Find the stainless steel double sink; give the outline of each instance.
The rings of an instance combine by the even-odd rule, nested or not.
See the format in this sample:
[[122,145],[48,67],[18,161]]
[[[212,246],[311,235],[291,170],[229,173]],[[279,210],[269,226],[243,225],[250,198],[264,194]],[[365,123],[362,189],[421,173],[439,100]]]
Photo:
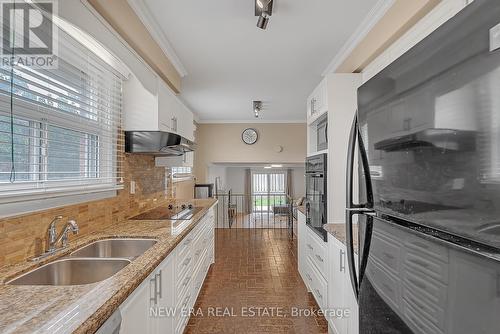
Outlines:
[[125,239],[113,238],[107,239],[99,240],[77,249],[66,257],[51,262],[24,274],[8,282],[7,284],[14,285],[50,285],[57,286],[90,284],[102,281],[112,276],[125,267],[134,259],[141,255],[157,243],[157,240],[151,239]]

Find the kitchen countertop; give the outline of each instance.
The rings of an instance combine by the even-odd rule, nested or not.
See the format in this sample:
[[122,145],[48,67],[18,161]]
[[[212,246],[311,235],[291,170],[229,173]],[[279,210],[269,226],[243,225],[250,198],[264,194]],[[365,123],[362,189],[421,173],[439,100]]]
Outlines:
[[[334,223],[324,224],[323,228],[330,234],[345,245],[346,245],[346,227],[344,224]],[[354,250],[357,255],[358,251],[358,225],[354,224],[353,227],[353,240]]]
[[[64,251],[38,262],[25,262],[17,265],[0,268],[0,333],[93,333],[108,319],[119,306],[161,262],[165,259],[181,240],[193,229],[210,208],[216,204],[216,199],[190,200],[196,206],[203,206],[204,210],[197,213],[192,219],[190,224],[178,235],[171,235],[172,221],[123,221],[108,227],[98,232],[70,243],[68,248]],[[153,238],[159,241],[156,244],[112,277],[100,282],[85,285],[63,286],[17,286],[4,284],[9,280],[42,265],[64,256],[81,247],[94,241],[108,238]]]
[[297,209],[298,211],[305,215],[306,215],[306,207],[304,206],[298,206]]
[[[324,224],[323,229],[325,230],[335,238],[341,242],[346,246],[346,228],[344,224],[334,223]],[[358,251],[358,225],[354,223],[353,228],[353,238],[354,250],[357,255]],[[306,211],[305,206],[300,206],[296,209],[305,215]]]

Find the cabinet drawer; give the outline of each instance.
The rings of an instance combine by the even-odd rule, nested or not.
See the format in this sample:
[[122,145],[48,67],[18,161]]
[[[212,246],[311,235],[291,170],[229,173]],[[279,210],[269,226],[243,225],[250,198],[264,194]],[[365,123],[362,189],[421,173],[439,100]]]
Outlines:
[[190,314],[189,311],[189,305],[191,302],[192,297],[190,293],[187,294],[187,295],[180,300],[176,307],[176,312],[174,320],[174,324],[175,332],[176,333],[182,334],[187,323],[189,319]]
[[321,309],[326,309],[328,304],[327,297],[327,283],[323,277],[311,262],[309,259],[306,273],[306,277],[310,283],[309,287],[317,302]]
[[189,258],[191,254],[190,253],[192,245],[194,241],[194,235],[190,232],[179,244],[176,248],[176,266],[178,267],[184,262],[186,258]]
[[440,334],[444,332],[438,328],[424,319],[416,309],[412,306],[405,300],[403,303],[403,308],[404,318],[406,319],[409,326],[415,333],[422,334]]
[[187,252],[184,252],[183,256],[177,256],[176,259],[176,269],[177,279],[181,281],[188,271],[190,271],[194,264],[194,262],[193,255],[191,251]]
[[449,263],[449,254],[447,248],[434,242],[429,241],[416,235],[412,234],[407,234],[406,244],[407,248],[414,250],[416,253],[428,255],[445,263]]
[[372,256],[378,261],[385,264],[389,270],[390,270],[396,275],[400,274],[401,262],[401,249],[400,244],[396,244],[393,240],[391,240],[384,235],[379,233],[373,233],[372,238],[373,238],[371,244],[372,246],[370,251]]
[[418,273],[423,278],[430,277],[439,281],[445,284],[448,283],[449,277],[448,269],[448,265],[435,258],[431,257],[418,253],[408,250],[405,255],[404,262],[405,267],[413,270]]
[[377,263],[372,259],[370,259],[367,266],[366,275],[370,277],[370,281],[381,297],[391,306],[396,310],[401,308],[401,285],[400,281],[394,278]]
[[427,303],[424,296],[418,296],[412,293],[408,289],[403,289],[403,300],[407,303],[412,306],[412,313],[419,316],[419,318],[425,319],[430,322],[441,330],[445,328],[445,311],[441,308],[435,305]]
[[422,301],[429,305],[443,309],[446,309],[447,301],[447,287],[439,282],[423,277],[421,273],[415,272],[411,270],[405,270],[403,278],[404,289],[410,291],[414,296],[418,296],[420,299]]
[[307,256],[311,261],[317,268],[321,275],[325,278],[327,270],[327,243],[324,242],[311,231],[308,231],[308,234],[306,242],[306,252]]

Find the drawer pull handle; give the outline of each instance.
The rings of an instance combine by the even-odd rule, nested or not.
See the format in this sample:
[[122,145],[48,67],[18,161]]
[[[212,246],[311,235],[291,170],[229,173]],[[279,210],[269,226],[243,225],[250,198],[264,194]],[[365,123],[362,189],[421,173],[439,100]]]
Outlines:
[[315,249],[309,244],[307,244],[307,247],[311,250]]
[[315,290],[317,294],[318,298],[322,299],[322,296],[319,290],[317,289],[315,289]]
[[189,282],[191,278],[191,276],[189,276],[185,278],[183,283],[182,286],[186,286]]
[[308,280],[312,282],[312,280],[311,276],[307,273],[306,274],[306,278],[307,276]]
[[321,257],[322,256],[315,254],[317,255],[315,255],[317,259],[321,262],[325,262],[324,261]]
[[182,308],[186,308],[185,307],[187,304],[189,300],[190,296],[189,294],[188,296],[186,296],[183,302],[182,307]]
[[340,269],[339,267],[340,272],[344,272],[345,271],[344,256],[345,252],[342,250],[341,249],[339,253],[340,257]]

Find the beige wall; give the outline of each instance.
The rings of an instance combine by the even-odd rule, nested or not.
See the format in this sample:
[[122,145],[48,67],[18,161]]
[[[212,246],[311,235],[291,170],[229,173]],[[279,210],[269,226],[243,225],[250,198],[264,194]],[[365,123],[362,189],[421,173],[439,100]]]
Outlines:
[[[198,183],[207,182],[207,170],[209,165],[213,163],[304,163],[306,155],[306,123],[294,124],[231,124],[225,123],[223,124],[199,124],[197,134],[197,149],[195,154],[194,171]],[[255,128],[259,134],[259,139],[255,145],[247,145],[242,142],[241,135],[244,129],[250,127]],[[283,152],[277,153],[274,148],[279,145],[283,147]]]

